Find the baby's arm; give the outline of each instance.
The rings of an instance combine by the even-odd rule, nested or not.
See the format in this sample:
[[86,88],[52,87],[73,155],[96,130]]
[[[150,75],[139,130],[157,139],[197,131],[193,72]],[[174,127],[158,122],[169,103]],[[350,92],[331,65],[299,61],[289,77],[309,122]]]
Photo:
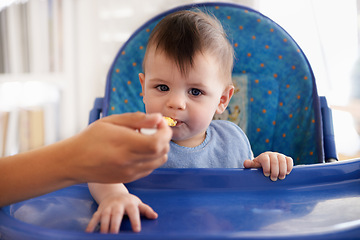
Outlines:
[[130,194],[123,184],[109,184],[89,183],[89,190],[96,201],[99,205],[97,211],[95,212],[86,229],[87,232],[93,232],[98,223],[101,223],[100,230],[101,233],[118,233],[124,214],[128,215],[134,232],[139,232],[141,229],[140,215],[143,215],[150,219],[156,219],[158,215],[151,207],[143,203],[139,198],[134,195]]
[[292,171],[293,165],[293,160],[292,158],[279,153],[273,152],[266,152],[261,154],[257,157],[252,160],[245,160],[244,165],[245,168],[258,168],[262,167],[263,168],[263,172],[266,177],[270,177],[271,181],[276,181],[278,178],[282,180]]

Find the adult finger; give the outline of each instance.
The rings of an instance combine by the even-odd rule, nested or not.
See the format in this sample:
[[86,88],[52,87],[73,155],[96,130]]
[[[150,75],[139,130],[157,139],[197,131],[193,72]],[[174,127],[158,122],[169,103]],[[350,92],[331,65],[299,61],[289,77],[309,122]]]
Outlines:
[[137,168],[136,170],[134,169],[134,173],[135,172],[141,169],[146,171],[146,169],[150,170],[158,167],[162,165],[166,162],[168,157],[167,152],[168,154],[168,149],[164,149],[157,153],[156,152],[138,153],[130,153],[128,158],[133,160],[128,165],[129,168],[133,168]]
[[[150,135],[142,135],[140,141],[145,141],[141,143],[141,144],[146,146],[148,151],[163,154],[163,153],[167,153],[170,147],[169,143],[172,137],[172,131],[170,127],[169,127],[164,119],[161,119],[161,120],[157,126],[157,130],[154,134]],[[145,150],[141,149],[137,149],[143,152]]]
[[153,137],[157,139],[164,144],[164,143],[169,144],[172,138],[173,132],[170,127],[169,127],[165,121],[166,120],[162,120],[158,125],[157,127],[158,127],[157,131],[154,135]]
[[135,142],[138,144],[134,145],[135,144],[129,145],[129,151],[135,155],[133,157],[142,159],[153,158],[157,158],[162,156],[168,152],[170,148],[170,143],[171,135],[165,136],[167,135],[161,135],[161,133],[157,133],[153,135],[142,135],[136,132],[134,133],[129,134],[129,141]]
[[158,168],[166,162],[167,158],[167,156],[166,156],[156,159],[151,160],[153,161],[146,160],[146,162],[133,163],[133,164],[125,169],[123,167],[122,170],[123,174],[119,175],[117,170],[111,171],[113,172],[108,173],[108,177],[111,181],[112,182],[117,181],[125,183],[131,182],[144,177],[152,173],[154,169]]
[[137,113],[132,113],[116,114],[105,117],[99,120],[101,121],[108,122],[116,125],[123,126],[135,129],[144,128],[150,128],[156,126],[162,119],[162,115],[158,113],[148,114],[143,113],[139,112],[135,112]]

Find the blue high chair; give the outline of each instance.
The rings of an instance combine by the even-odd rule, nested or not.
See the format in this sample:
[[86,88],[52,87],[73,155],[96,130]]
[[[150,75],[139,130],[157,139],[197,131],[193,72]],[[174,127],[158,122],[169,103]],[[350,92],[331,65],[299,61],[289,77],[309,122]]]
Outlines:
[[[250,141],[255,156],[266,151],[280,152],[292,157],[296,164],[307,164],[320,163],[337,159],[332,124],[331,110],[327,105],[325,97],[318,96],[313,72],[309,63],[301,49],[287,32],[269,18],[253,10],[235,5],[225,4],[209,3],[196,8],[212,13],[219,19],[228,35],[235,51],[235,59],[233,73],[233,80],[235,87],[235,93],[225,113],[214,118],[230,120],[237,124],[244,130]],[[108,73],[104,98],[97,98],[90,114],[90,123],[103,116],[128,112],[144,111],[144,106],[141,95],[142,90],[137,75],[142,72],[142,64],[149,36],[155,25],[168,13],[182,9],[188,9],[193,6],[184,6],[166,12],[155,17],[139,28],[121,48],[116,56]]]
[[[160,216],[155,220],[141,219],[142,231],[136,234],[131,231],[130,222],[125,216],[119,234],[83,233],[97,206],[85,184],[72,186],[55,192],[4,207],[0,209],[0,239],[68,240],[91,239],[153,239],[160,240],[179,239],[264,239],[360,239],[360,159],[323,163],[327,159],[336,159],[330,110],[327,106],[326,99],[318,97],[314,77],[309,64],[301,50],[291,37],[279,26],[268,18],[251,9],[237,5],[222,3],[206,3],[194,6],[212,13],[223,23],[236,52],[236,58],[233,78],[237,91],[224,115],[214,118],[229,119],[239,124],[248,135],[255,155],[266,150],[282,152],[293,157],[298,166],[282,181],[273,182],[263,176],[262,169],[158,169],[148,176],[127,185],[129,191],[151,206]],[[154,18],[137,30],[117,54],[108,74],[105,97],[96,99],[94,108],[90,115],[90,122],[107,115],[144,110],[138,78],[147,40],[152,29],[160,19],[170,12],[194,7],[188,5],[173,9]]]

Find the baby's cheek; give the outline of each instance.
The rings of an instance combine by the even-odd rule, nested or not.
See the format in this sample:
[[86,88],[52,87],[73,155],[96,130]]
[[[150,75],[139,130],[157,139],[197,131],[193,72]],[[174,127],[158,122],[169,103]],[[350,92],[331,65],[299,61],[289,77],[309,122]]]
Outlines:
[[206,129],[210,123],[213,117],[213,113],[212,115],[210,110],[204,107],[197,110],[197,113],[194,113],[193,116],[196,116],[192,118],[193,122],[193,128],[198,129]]

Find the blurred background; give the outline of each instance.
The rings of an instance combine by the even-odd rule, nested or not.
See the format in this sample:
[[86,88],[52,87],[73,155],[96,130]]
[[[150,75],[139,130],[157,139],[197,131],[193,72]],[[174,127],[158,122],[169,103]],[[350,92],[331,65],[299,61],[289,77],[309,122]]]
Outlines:
[[[193,0],[134,0],[130,1],[120,0],[0,0],[0,156],[9,155],[52,143],[76,134],[87,126],[89,113],[95,98],[104,96],[106,75],[117,52],[135,30],[152,17],[162,12],[177,6],[191,3],[204,2]],[[360,62],[359,58],[360,28],[360,0],[229,0],[220,2],[229,2],[241,4],[259,11],[279,24],[294,38],[306,55],[313,69],[316,78],[319,95],[325,95],[333,110],[335,137],[340,159],[360,157]]]

